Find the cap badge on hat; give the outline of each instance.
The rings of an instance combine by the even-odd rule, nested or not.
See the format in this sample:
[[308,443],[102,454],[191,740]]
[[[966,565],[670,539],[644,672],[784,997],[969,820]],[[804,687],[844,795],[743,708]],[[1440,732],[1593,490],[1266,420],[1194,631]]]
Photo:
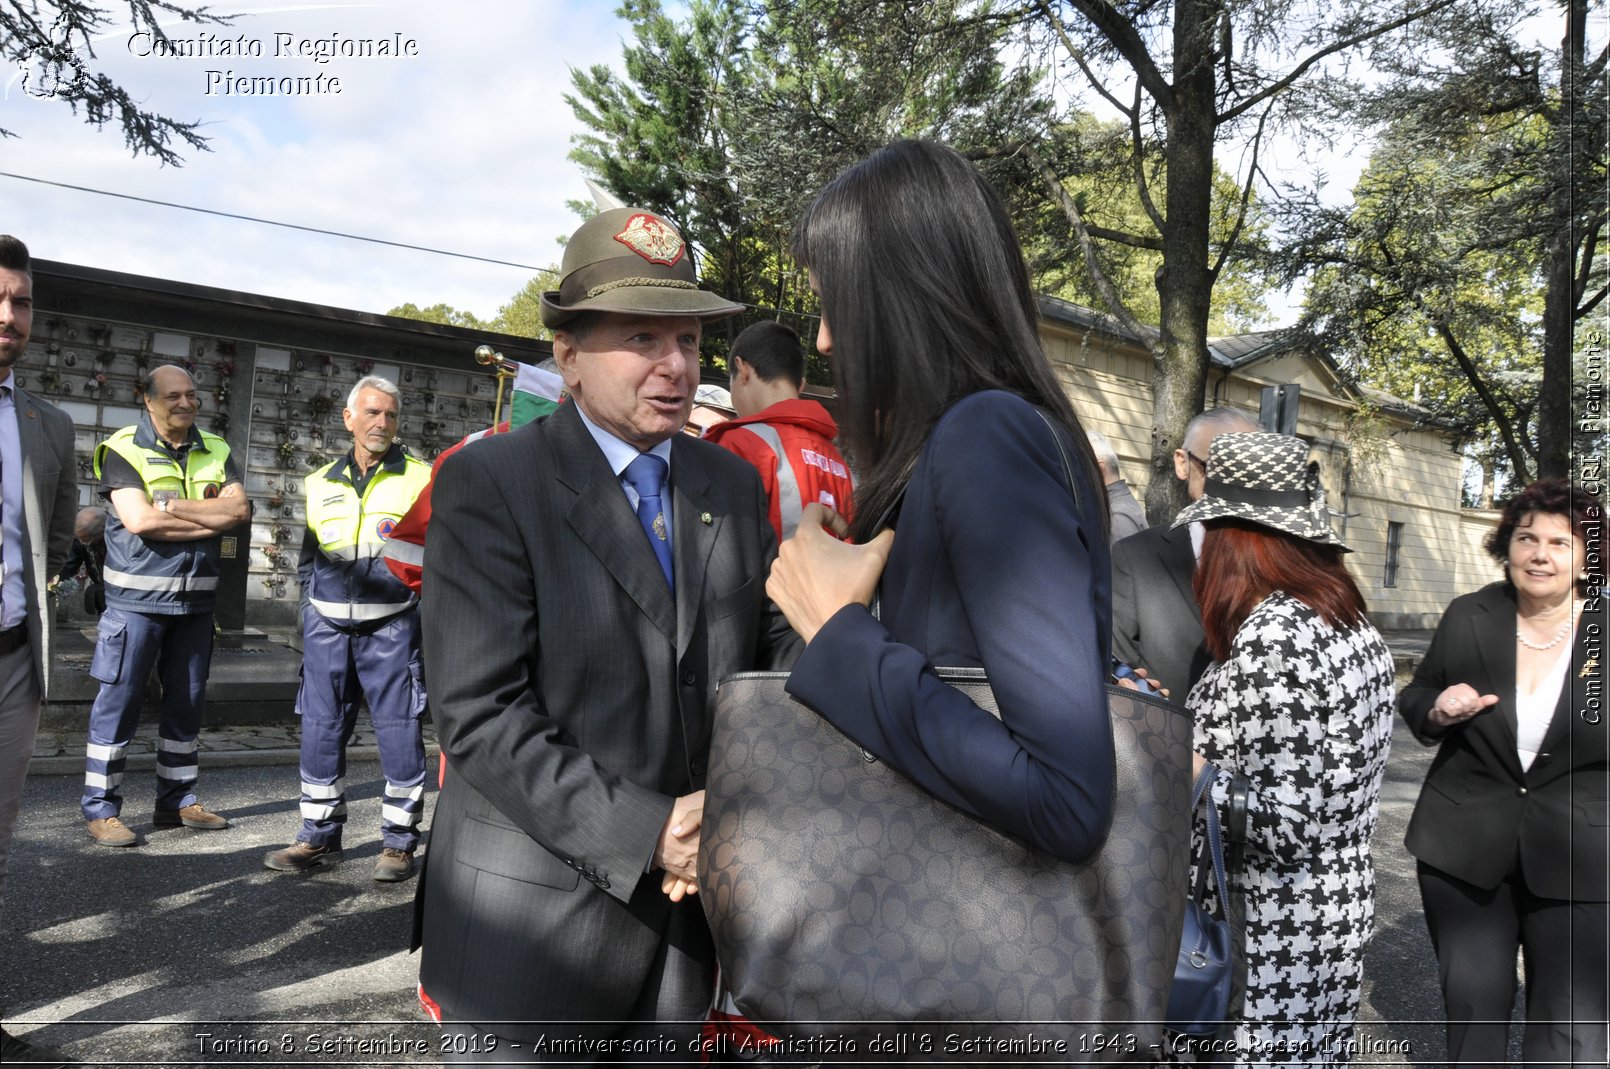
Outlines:
[[615,240],[625,245],[648,262],[670,267],[675,265],[684,255],[685,245],[680,235],[660,217],[646,213],[632,215],[622,230],[614,236]]

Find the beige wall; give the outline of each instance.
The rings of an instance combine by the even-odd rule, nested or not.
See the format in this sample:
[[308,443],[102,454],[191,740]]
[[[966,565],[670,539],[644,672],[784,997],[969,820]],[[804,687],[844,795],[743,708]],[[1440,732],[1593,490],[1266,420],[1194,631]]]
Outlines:
[[[1303,388],[1297,433],[1314,443],[1314,458],[1320,461],[1335,528],[1354,551],[1347,560],[1379,625],[1390,627],[1432,627],[1451,598],[1477,588],[1497,576],[1478,547],[1481,536],[1493,524],[1490,516],[1466,513],[1459,507],[1462,460],[1440,434],[1417,429],[1401,418],[1378,412],[1365,416],[1320,362],[1293,355],[1255,362],[1240,372],[1209,371],[1208,405],[1230,405],[1257,414],[1262,387],[1295,381]],[[1041,326],[1048,353],[1086,423],[1112,440],[1125,476],[1139,498],[1144,496],[1150,453],[1152,363],[1148,355],[1101,336],[1046,322]],[[1385,586],[1390,523],[1402,523],[1396,583]]]

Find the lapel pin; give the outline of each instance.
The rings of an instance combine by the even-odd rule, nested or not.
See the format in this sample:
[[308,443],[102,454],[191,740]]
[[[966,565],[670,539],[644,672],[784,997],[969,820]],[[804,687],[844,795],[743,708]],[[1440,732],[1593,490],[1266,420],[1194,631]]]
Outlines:
[[700,519],[701,523],[707,526],[712,524],[713,520],[712,514],[708,512],[702,512],[700,515]]

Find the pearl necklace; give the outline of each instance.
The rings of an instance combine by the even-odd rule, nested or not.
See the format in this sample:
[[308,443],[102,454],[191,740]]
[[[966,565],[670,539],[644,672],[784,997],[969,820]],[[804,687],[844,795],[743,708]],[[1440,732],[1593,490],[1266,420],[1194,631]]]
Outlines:
[[1526,639],[1517,621],[1516,638],[1522,645],[1532,650],[1540,652],[1546,651],[1558,645],[1569,633],[1575,617],[1575,606],[1573,605],[1572,611],[1567,617],[1559,631],[1551,641],[1543,644],[1538,644]]

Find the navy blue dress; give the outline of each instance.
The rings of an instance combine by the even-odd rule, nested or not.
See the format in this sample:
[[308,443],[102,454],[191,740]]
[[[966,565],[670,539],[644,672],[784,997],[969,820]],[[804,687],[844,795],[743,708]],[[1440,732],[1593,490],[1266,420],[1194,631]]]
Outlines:
[[[1096,488],[1074,467],[1083,509],[1075,508],[1050,426],[1028,402],[1007,392],[987,391],[965,397],[943,413],[924,447],[907,488],[882,586],[881,622],[860,605],[846,606],[823,626],[795,664],[786,689],[861,745],[934,795],[1056,856],[1076,861],[1094,852],[1108,829],[1113,782],[1111,733],[1104,690],[1111,624],[1109,555]],[[984,667],[1002,712],[999,721],[937,678],[932,667]],[[1077,456],[1071,438],[1059,428],[1070,458]]]

